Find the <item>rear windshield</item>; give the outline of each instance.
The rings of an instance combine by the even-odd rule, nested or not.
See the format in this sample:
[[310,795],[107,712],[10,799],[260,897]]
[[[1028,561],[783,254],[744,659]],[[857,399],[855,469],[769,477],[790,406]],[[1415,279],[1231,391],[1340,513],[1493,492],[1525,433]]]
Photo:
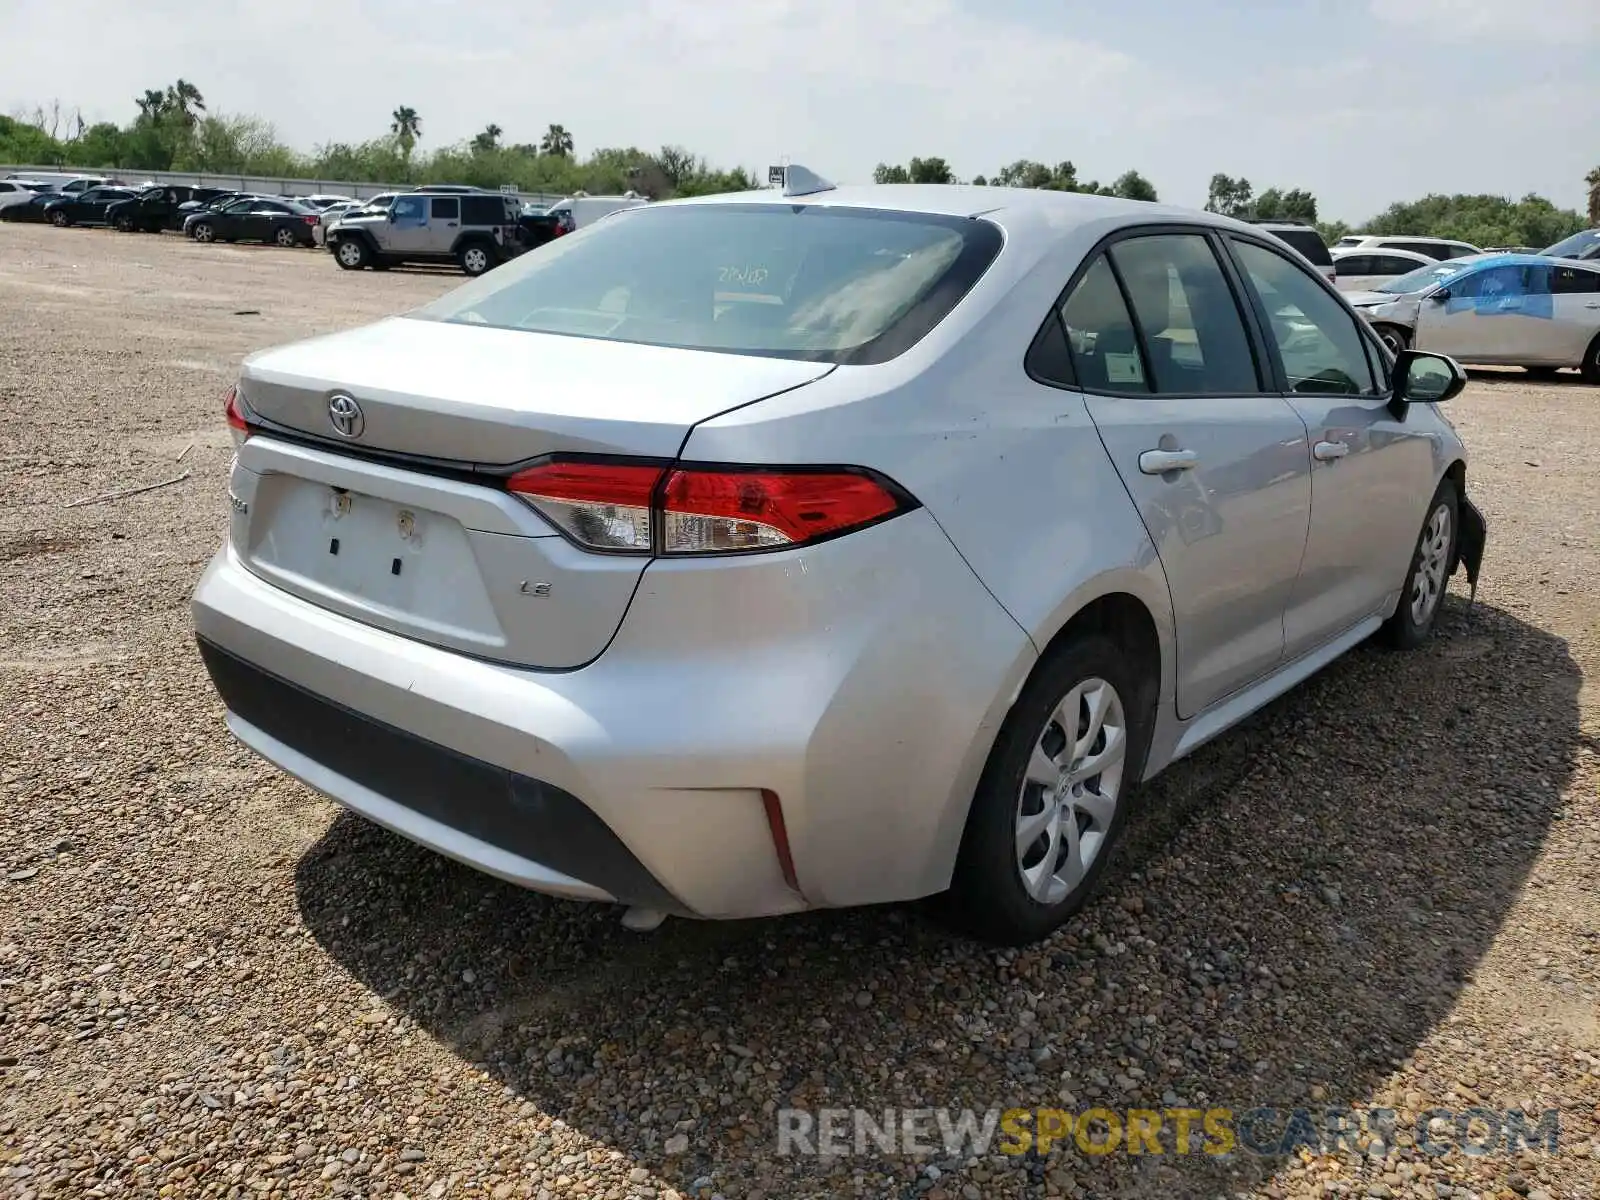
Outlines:
[[1574,235],[1541,251],[1542,255],[1554,257],[1581,257],[1585,252],[1600,244],[1600,229],[1591,229]]
[[949,313],[997,256],[1004,237],[991,222],[957,217],[811,205],[726,204],[635,207],[535,251],[411,314],[418,318],[637,343],[836,363],[882,362],[907,349]]
[[1322,266],[1332,265],[1332,259],[1329,251],[1321,237],[1314,229],[1275,229],[1269,230],[1273,235],[1293,248],[1315,265]]

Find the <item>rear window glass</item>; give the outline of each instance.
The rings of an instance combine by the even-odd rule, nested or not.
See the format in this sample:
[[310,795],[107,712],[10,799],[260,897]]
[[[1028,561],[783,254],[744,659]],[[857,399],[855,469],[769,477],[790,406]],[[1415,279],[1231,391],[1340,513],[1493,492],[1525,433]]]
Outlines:
[[1289,245],[1314,264],[1320,266],[1332,265],[1331,255],[1320,235],[1315,230],[1309,229],[1272,229],[1271,234]]
[[1003,240],[999,228],[985,221],[935,215],[806,205],[738,204],[635,208],[554,242],[411,314],[419,318],[638,343],[838,363],[883,362],[909,347],[949,313],[998,254]]
[[1591,229],[1571,236],[1540,251],[1542,255],[1554,257],[1583,257],[1586,253],[1600,246],[1600,229]]

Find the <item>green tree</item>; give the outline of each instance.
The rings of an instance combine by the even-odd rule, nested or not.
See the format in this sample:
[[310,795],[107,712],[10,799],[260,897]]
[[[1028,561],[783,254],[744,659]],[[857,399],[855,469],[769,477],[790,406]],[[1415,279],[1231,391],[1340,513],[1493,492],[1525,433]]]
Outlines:
[[1242,177],[1235,179],[1220,173],[1213,176],[1210,182],[1206,211],[1232,217],[1244,218],[1253,215],[1253,189],[1248,179]]
[[922,184],[951,184],[954,180],[954,176],[946,160],[940,157],[919,158],[914,156],[910,161],[908,172],[911,182]]
[[1136,170],[1129,170],[1117,179],[1112,186],[1113,193],[1121,198],[1150,202],[1158,202],[1158,195],[1154,186]]
[[972,184],[975,186],[988,186],[988,181],[985,176],[981,175],[973,177]]
[[1415,201],[1395,204],[1361,226],[1364,231],[1375,234],[1432,236],[1464,241],[1480,246],[1509,245],[1547,246],[1584,228],[1584,216],[1575,211],[1559,209],[1545,198],[1531,194],[1516,201],[1501,196],[1460,194],[1448,196],[1436,194]]
[[874,168],[873,177],[876,184],[902,184],[911,182],[910,174],[904,166],[880,163]]
[[499,149],[499,139],[504,131],[496,124],[491,123],[481,132],[472,139],[472,148],[475,153],[484,154]]
[[403,159],[409,165],[415,144],[421,138],[421,120],[416,110],[408,106],[399,106],[391,115],[391,132],[400,148]]
[[1600,165],[1587,174],[1585,181],[1588,186],[1588,203],[1587,218],[1591,226],[1600,226]]
[[574,150],[574,139],[562,124],[551,124],[541,139],[540,149],[543,154],[565,158],[572,157]]

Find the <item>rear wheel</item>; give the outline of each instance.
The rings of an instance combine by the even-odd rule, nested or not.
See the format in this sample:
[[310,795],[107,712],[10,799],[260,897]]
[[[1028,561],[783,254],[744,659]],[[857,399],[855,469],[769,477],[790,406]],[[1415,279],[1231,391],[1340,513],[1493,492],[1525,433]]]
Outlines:
[[1455,483],[1447,476],[1440,483],[1429,505],[1402,588],[1398,609],[1384,626],[1384,634],[1390,645],[1398,649],[1413,649],[1427,639],[1435,624],[1454,561],[1459,524],[1459,501]]
[[216,237],[214,226],[208,222],[199,222],[192,228],[192,233],[195,240],[202,243],[213,243]]
[[358,270],[367,265],[371,256],[364,241],[358,238],[339,240],[334,252],[335,257],[340,267],[349,270]]
[[57,209],[50,214],[50,220],[53,225],[59,228],[63,228],[68,226],[72,223],[66,211]]
[[1600,386],[1600,336],[1596,336],[1587,349],[1581,367],[1582,376],[1585,382],[1591,385]]
[[950,891],[941,899],[947,919],[975,936],[995,943],[1016,945],[1042,939],[1077,912],[1091,896],[1110,859],[1126,819],[1128,793],[1142,767],[1149,732],[1132,658],[1101,634],[1072,636],[1051,649],[1033,674],[1001,728],[973,800]]
[[296,238],[293,230],[286,226],[281,226],[274,232],[274,241],[277,246],[284,248],[292,248],[296,243]]
[[1380,339],[1392,353],[1398,354],[1402,351],[1410,348],[1412,339],[1410,332],[1398,326],[1385,324],[1374,325],[1374,331]]
[[478,276],[488,271],[493,265],[493,257],[488,246],[481,242],[473,242],[462,247],[458,252],[457,258],[462,270],[469,276]]
[[115,228],[120,232],[135,232],[135,223],[132,217],[126,214],[119,214],[115,219]]

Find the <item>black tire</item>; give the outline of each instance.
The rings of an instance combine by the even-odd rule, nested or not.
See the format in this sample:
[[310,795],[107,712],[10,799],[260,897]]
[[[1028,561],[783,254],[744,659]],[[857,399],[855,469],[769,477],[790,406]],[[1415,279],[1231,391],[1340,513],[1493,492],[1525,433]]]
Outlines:
[[1600,386],[1600,336],[1596,336],[1587,349],[1580,368],[1584,382],[1593,386]]
[[480,276],[493,268],[496,264],[497,255],[492,245],[486,241],[476,240],[462,245],[457,252],[457,261],[464,273],[471,277]]
[[198,243],[210,244],[216,240],[215,229],[214,225],[206,221],[200,221],[191,227],[191,235]]
[[365,241],[359,237],[353,237],[338,240],[333,251],[335,259],[340,267],[347,270],[359,270],[371,263],[372,255]]
[[[980,940],[1002,945],[1022,945],[1044,938],[1079,911],[1094,892],[1117,847],[1130,807],[1130,797],[1143,767],[1149,743],[1157,681],[1137,678],[1137,660],[1102,634],[1088,633],[1071,636],[1052,646],[1035,670],[1003,723],[974,795],[950,889],[938,901],[943,919]],[[1098,849],[1079,882],[1050,903],[1031,896],[1023,880],[1025,859],[1018,849],[1018,824],[1030,806],[1050,804],[1050,790],[1027,783],[1026,772],[1041,739],[1062,733],[1061,742],[1082,732],[1064,733],[1051,716],[1076,687],[1094,678],[1109,684],[1121,702],[1124,751],[1111,819],[1099,836]],[[1033,846],[1041,859],[1052,850],[1037,841]],[[1105,785],[1103,776],[1087,780],[1097,789]]]
[[[1421,646],[1435,626],[1455,561],[1459,530],[1459,498],[1455,482],[1447,476],[1440,483],[1429,504],[1414,545],[1396,611],[1383,626],[1384,639],[1395,650],[1409,650]],[[1438,547],[1435,523],[1442,511],[1446,523],[1446,544]],[[1419,589],[1430,589],[1422,613],[1418,616]]]
[[53,225],[58,228],[63,228],[68,227],[72,223],[69,215],[63,210],[54,210],[50,215],[50,220]]
[[298,243],[293,229],[287,226],[279,226],[274,232],[273,239],[274,243],[281,248],[292,248]]
[[1392,354],[1397,354],[1401,351],[1411,347],[1412,339],[1410,332],[1399,326],[1388,324],[1375,324],[1373,328],[1378,337],[1388,348]]
[[115,228],[120,232],[128,233],[136,231],[135,223],[132,217],[126,214],[119,214],[115,220]]

